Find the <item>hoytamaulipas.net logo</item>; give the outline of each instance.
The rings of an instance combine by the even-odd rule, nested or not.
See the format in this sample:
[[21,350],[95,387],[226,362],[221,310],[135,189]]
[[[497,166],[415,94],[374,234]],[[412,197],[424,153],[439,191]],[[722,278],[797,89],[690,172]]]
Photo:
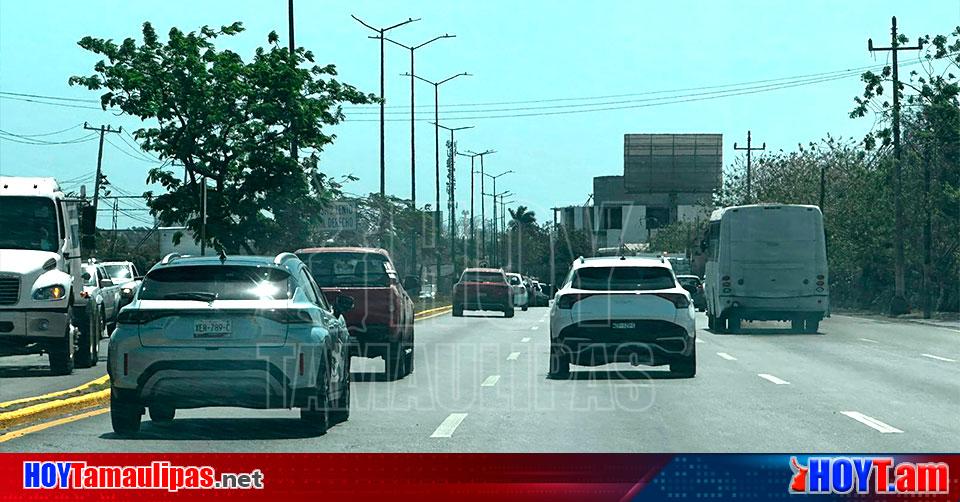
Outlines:
[[793,474],[789,487],[790,493],[805,494],[846,494],[850,493],[865,494],[947,494],[949,490],[949,465],[942,462],[895,462],[894,457],[808,457],[805,464],[801,464],[796,457],[791,457],[790,464]]
[[238,489],[243,490],[264,488],[264,474],[258,469],[242,473],[219,473],[212,466],[178,466],[165,461],[153,461],[149,465],[127,466],[92,465],[81,461],[23,461],[23,488],[28,489],[157,489],[171,492],[194,489]]

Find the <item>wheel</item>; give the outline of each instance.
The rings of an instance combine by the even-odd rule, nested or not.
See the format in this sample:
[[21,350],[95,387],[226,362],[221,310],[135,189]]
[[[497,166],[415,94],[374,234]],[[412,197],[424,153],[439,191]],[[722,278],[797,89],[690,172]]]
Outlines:
[[461,305],[454,305],[452,311],[452,315],[455,317],[462,317],[464,309]]
[[74,357],[76,367],[83,368],[93,367],[97,364],[99,343],[101,335],[105,329],[105,322],[103,318],[100,314],[100,310],[96,308],[92,308],[88,307],[79,328],[79,334],[76,351]]
[[528,311],[528,305],[524,305],[523,307],[522,305],[522,311],[524,311],[524,312]]
[[350,374],[350,360],[348,357],[345,369],[345,375],[343,385],[341,389],[340,395],[330,413],[331,424],[335,424],[345,422],[349,419],[350,411],[351,375]]
[[174,420],[176,410],[173,406],[153,405],[148,408],[151,421],[163,424],[168,424]]
[[727,332],[732,333],[739,333],[741,329],[741,319],[737,317],[731,317],[727,319]]
[[696,374],[696,348],[694,344],[694,348],[690,356],[681,359],[675,362],[670,362],[670,371],[675,375],[682,378],[693,378]]
[[405,371],[406,376],[414,372],[415,349],[413,329],[411,326],[411,334],[410,341],[407,346],[406,359],[404,363]]
[[143,407],[138,403],[124,401],[117,398],[117,392],[112,390],[110,410],[112,427],[114,432],[122,436],[126,436],[134,434],[139,431],[143,412]]
[[821,319],[812,318],[806,320],[806,331],[809,333],[814,334],[818,333],[820,320]]
[[399,380],[407,374],[404,367],[407,358],[405,353],[404,346],[398,342],[388,344],[387,353],[383,355],[385,362],[385,372],[389,381]]
[[320,373],[318,377],[316,395],[311,397],[306,407],[300,407],[300,417],[302,421],[312,428],[320,435],[324,435],[332,424],[331,415],[331,411],[332,404],[330,400],[328,389],[329,375],[326,374],[326,367]]
[[514,317],[515,313],[514,309],[515,308],[511,307],[505,310],[504,311],[504,317],[509,318],[510,318]]
[[68,375],[73,373],[75,365],[73,355],[74,340],[73,321],[73,307],[72,305],[68,307],[67,317],[68,321],[63,338],[54,341],[46,347],[49,357],[50,368],[53,375]]
[[714,330],[716,325],[715,318],[713,315],[708,312],[706,316],[707,318],[708,325],[708,329],[713,330]]
[[791,327],[791,331],[795,333],[799,333],[803,332],[804,328],[804,320],[800,318],[796,319],[792,319],[790,322]]
[[551,347],[550,356],[550,364],[548,372],[548,377],[554,379],[561,379],[569,377],[570,367],[570,360],[569,355],[564,353],[562,349],[559,345],[556,344]]

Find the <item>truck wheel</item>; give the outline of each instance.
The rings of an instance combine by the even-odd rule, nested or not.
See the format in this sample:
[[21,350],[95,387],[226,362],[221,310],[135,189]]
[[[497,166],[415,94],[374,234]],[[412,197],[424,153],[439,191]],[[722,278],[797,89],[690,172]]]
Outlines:
[[143,406],[135,402],[130,402],[123,400],[117,398],[117,392],[112,389],[110,410],[112,427],[115,433],[122,436],[127,436],[132,435],[139,431],[143,412]]
[[329,376],[322,371],[318,377],[316,396],[312,396],[306,407],[300,407],[300,416],[302,421],[312,428],[320,435],[324,435],[332,424],[330,414],[331,403],[329,395],[327,382],[329,381]]
[[569,377],[570,365],[570,356],[564,353],[559,345],[554,344],[551,348],[549,364],[548,377],[552,379],[563,379]]
[[464,309],[461,305],[456,305],[456,303],[453,307],[452,311],[452,315],[455,317],[462,317]]
[[510,318],[514,317],[515,312],[513,306],[509,308],[504,310],[504,317],[506,318]]
[[80,323],[80,331],[77,349],[74,356],[76,362],[76,366],[80,368],[88,368],[96,365],[98,357],[99,339],[102,334],[104,320],[99,313],[99,309],[94,308],[92,309],[88,306],[84,321]]
[[524,312],[528,311],[528,305],[524,305],[523,307],[522,305],[522,311],[524,311]]
[[742,320],[737,317],[731,317],[727,319],[727,332],[736,334],[740,332],[741,328]]
[[162,425],[166,425],[173,421],[175,416],[176,410],[173,406],[153,405],[148,408],[150,418],[152,421]]
[[681,359],[675,362],[670,362],[670,372],[681,378],[693,378],[696,374],[696,351],[695,347],[690,356]]
[[715,329],[716,324],[714,316],[710,313],[709,312],[706,314],[708,326],[708,329],[713,330]]
[[811,318],[806,320],[806,331],[809,333],[814,334],[818,333],[820,320],[815,318]]
[[388,344],[387,348],[387,352],[384,356],[385,364],[385,371],[388,381],[394,381],[403,378],[406,374],[404,369],[406,358],[404,347],[401,343],[397,342]]
[[53,342],[47,348],[49,360],[52,375],[69,375],[73,373],[75,365],[73,355],[74,338],[71,332],[71,327],[68,323],[67,331],[63,339]]
[[410,351],[406,355],[406,359],[404,363],[406,376],[414,372],[414,358],[415,349],[414,339],[413,328],[411,328],[411,336],[410,341],[407,347]]
[[790,320],[791,329],[792,332],[797,333],[802,333],[804,330],[804,319],[800,318]]

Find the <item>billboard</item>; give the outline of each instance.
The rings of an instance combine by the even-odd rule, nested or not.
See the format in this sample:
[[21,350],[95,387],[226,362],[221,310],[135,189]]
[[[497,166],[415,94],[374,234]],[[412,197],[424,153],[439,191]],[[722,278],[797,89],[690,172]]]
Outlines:
[[709,193],[720,187],[722,166],[722,134],[625,134],[624,139],[624,185],[627,193]]

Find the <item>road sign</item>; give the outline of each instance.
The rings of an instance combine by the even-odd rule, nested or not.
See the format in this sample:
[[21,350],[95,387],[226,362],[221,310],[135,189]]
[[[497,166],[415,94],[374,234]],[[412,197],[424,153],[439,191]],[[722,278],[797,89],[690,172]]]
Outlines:
[[320,230],[329,231],[357,230],[358,203],[354,200],[344,200],[332,202],[320,213]]

